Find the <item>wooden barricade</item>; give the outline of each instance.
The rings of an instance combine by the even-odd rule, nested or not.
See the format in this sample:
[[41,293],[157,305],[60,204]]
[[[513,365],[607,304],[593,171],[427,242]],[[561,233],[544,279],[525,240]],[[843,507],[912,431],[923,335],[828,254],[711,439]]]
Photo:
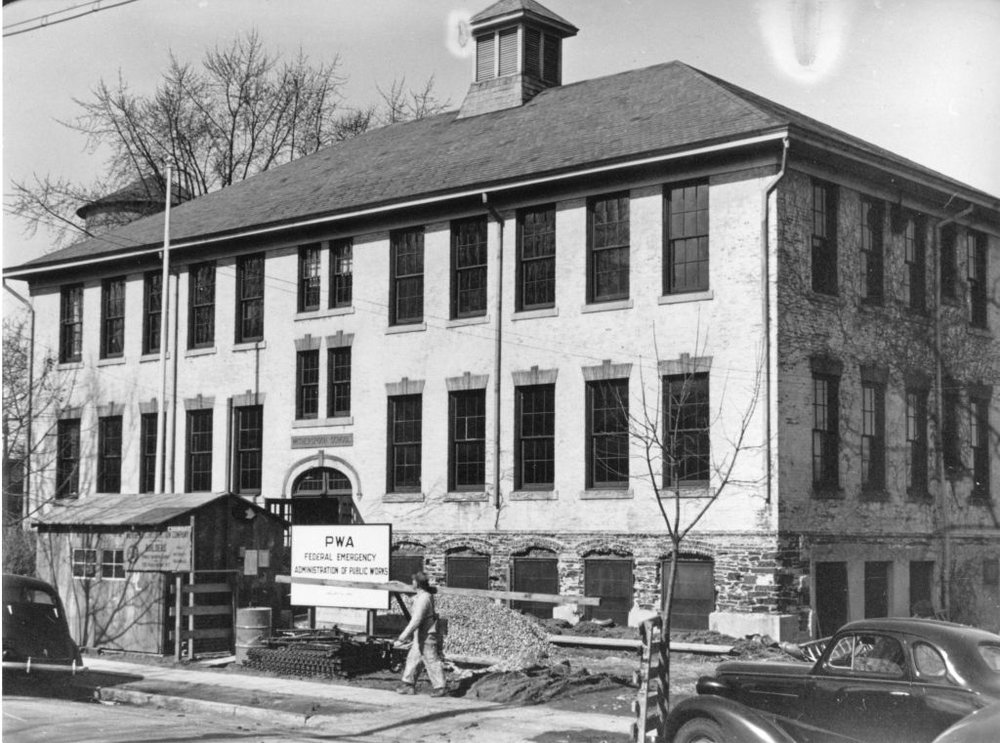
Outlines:
[[187,656],[190,660],[195,655],[195,641],[204,641],[201,651],[231,649],[234,645],[234,620],[235,610],[233,586],[228,571],[211,571],[214,575],[204,575],[205,582],[186,583],[187,574],[176,574],[169,613],[172,624],[169,639],[173,642],[175,659],[180,659],[182,643],[187,640]]
[[637,718],[631,727],[631,740],[635,743],[648,743],[662,740],[665,720],[667,712],[666,704],[668,683],[665,656],[669,651],[662,634],[662,620],[658,616],[642,623],[640,627],[641,649],[640,667],[637,672],[638,684],[637,698],[631,707]]

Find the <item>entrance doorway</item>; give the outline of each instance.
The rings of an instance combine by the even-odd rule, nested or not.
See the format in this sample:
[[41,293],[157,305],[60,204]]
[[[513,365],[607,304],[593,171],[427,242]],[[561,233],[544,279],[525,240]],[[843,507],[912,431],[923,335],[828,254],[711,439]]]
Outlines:
[[847,562],[816,562],[815,567],[815,603],[820,637],[826,637],[831,635],[847,622],[848,612]]
[[309,470],[301,475],[294,481],[291,494],[292,503],[290,519],[292,525],[312,525],[351,524],[360,522],[360,516],[354,504],[352,487],[349,478],[338,470],[324,467]]

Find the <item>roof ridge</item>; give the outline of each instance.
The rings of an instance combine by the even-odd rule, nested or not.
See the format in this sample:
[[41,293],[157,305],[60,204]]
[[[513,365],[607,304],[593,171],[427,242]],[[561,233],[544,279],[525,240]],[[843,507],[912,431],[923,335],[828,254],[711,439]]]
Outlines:
[[[792,122],[775,116],[774,112],[769,110],[764,106],[759,105],[753,98],[759,98],[772,105],[785,108],[769,100],[737,86],[731,86],[724,80],[679,60],[678,65],[696,74],[712,84],[731,100],[757,112],[779,123],[788,124]],[[800,116],[797,112],[787,109]],[[739,95],[736,90],[740,91]]]

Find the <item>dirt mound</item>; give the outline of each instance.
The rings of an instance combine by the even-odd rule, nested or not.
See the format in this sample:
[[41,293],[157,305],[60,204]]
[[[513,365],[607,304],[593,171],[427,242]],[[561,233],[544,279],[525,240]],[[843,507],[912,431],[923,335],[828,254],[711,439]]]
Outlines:
[[535,665],[549,654],[549,645],[546,638],[548,633],[534,617],[516,612],[489,599],[444,594],[435,598],[437,612],[448,621],[444,647],[445,655],[485,656],[504,659],[504,667],[517,668]]
[[591,674],[583,669],[572,670],[568,664],[558,664],[551,666],[538,666],[514,672],[488,672],[481,674],[473,674],[457,680],[458,693],[467,698],[474,698],[499,703],[522,704],[538,704],[574,696],[581,693],[603,690],[615,690],[628,688],[624,681],[605,674]]

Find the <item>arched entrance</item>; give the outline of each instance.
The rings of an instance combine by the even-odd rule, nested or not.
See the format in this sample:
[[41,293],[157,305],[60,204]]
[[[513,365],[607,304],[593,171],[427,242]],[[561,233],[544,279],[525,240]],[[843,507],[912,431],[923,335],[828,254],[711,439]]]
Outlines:
[[297,477],[292,486],[291,493],[292,502],[291,519],[292,525],[315,525],[360,523],[360,516],[354,504],[352,485],[349,478],[339,470],[327,467],[318,467],[307,471]]

